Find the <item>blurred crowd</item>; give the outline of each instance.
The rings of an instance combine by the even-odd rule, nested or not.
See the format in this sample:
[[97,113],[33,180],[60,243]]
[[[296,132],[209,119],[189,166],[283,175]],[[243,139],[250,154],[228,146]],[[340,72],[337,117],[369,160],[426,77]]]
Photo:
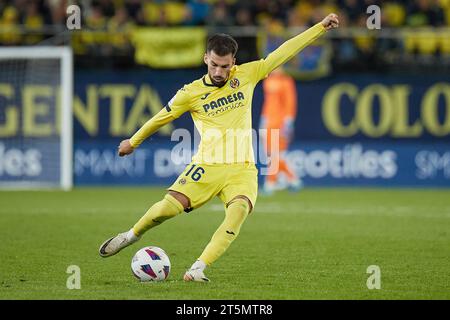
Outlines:
[[[183,26],[206,26],[210,32],[229,27],[258,27],[253,30],[262,28],[270,33],[282,32],[288,28],[308,27],[319,21],[328,13],[333,12],[339,15],[341,27],[357,27],[365,28],[368,17],[367,8],[374,4],[381,8],[381,28],[411,27],[401,33],[401,38],[377,39],[371,34],[344,36],[333,42],[333,57],[337,65],[345,65],[345,68],[379,68],[379,64],[387,62],[391,67],[405,61],[405,54],[436,56],[432,62],[438,62],[440,70],[443,63],[450,65],[450,31],[436,31],[435,27],[450,27],[450,0],[253,0],[83,0],[0,0],[0,45],[37,44],[52,38],[56,34],[61,34],[66,31],[67,9],[69,5],[78,5],[81,11],[81,33],[71,33],[70,40],[76,55],[89,57],[89,64],[93,61],[90,57],[113,56],[125,57],[124,61],[129,61],[134,49],[130,42],[130,35],[136,26],[155,26],[160,27]],[[240,42],[240,62],[258,58],[256,34],[247,38],[238,32],[233,34]]]
[[0,26],[11,26],[22,25],[31,29],[41,27],[45,25],[65,25],[66,17],[66,9],[68,5],[75,4],[81,8],[84,27],[97,30],[102,29],[124,27],[131,24],[136,25],[159,26],[190,25],[223,26],[262,26],[275,20],[286,27],[307,26],[321,19],[326,13],[333,12],[339,14],[342,26],[364,26],[367,18],[366,7],[375,4],[381,7],[383,27],[412,26],[441,26],[450,25],[450,0],[389,0],[385,1],[373,0],[257,0],[253,1],[221,0],[91,0],[0,0]]

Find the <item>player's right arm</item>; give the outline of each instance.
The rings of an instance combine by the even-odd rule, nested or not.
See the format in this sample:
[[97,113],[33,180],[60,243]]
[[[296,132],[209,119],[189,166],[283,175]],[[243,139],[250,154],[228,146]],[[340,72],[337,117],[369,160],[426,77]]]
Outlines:
[[158,130],[163,126],[181,116],[184,112],[189,111],[190,107],[189,95],[184,87],[178,91],[176,95],[168,102],[168,104],[149,120],[129,139],[123,140],[118,147],[118,152],[119,156],[122,156],[130,154],[146,139]]

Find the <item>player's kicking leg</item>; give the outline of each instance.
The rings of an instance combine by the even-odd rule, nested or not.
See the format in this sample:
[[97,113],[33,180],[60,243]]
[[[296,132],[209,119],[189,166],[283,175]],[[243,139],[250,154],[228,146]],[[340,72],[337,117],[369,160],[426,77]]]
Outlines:
[[127,232],[119,233],[119,234],[106,240],[107,241],[103,242],[99,249],[99,255],[102,257],[108,257],[114,255],[124,248],[130,245],[139,240],[140,237],[136,236],[132,228]]
[[241,227],[246,218],[251,210],[251,203],[246,196],[237,196],[228,203],[225,214],[225,218],[223,222],[216,231],[208,244],[199,258],[184,275],[184,280],[186,281],[209,282],[209,279],[205,276],[204,271],[207,266],[210,265],[220,257],[228,248],[238,235]]
[[189,199],[181,193],[169,191],[167,195],[160,201],[154,204],[138,222],[128,231],[119,234],[106,240],[99,248],[99,254],[103,257],[108,257],[116,254],[121,250],[139,240],[143,233],[150,229],[175,216],[182,212],[185,209],[189,207]]

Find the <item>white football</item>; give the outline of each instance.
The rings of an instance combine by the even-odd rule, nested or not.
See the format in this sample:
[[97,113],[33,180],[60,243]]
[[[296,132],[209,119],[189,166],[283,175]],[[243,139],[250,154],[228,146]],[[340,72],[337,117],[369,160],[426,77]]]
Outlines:
[[138,279],[143,282],[148,281],[162,281],[166,279],[169,275],[171,267],[170,261],[168,256],[163,249],[153,246],[149,246],[143,248],[136,252],[131,262],[131,269],[134,276]]

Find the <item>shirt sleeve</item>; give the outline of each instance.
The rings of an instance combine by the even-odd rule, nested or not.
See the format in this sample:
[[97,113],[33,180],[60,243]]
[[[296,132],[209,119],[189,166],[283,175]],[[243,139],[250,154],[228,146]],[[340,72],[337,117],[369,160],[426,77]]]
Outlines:
[[132,147],[136,148],[146,139],[160,128],[170,122],[176,119],[186,112],[190,110],[190,99],[185,87],[181,88],[173,98],[168,102],[166,106],[162,109],[142,126],[130,139],[130,143]]
[[317,24],[298,35],[288,40],[270,54],[264,59],[247,63],[248,67],[252,68],[252,73],[254,82],[257,82],[266,77],[272,71],[289,60],[327,31],[321,22]]

